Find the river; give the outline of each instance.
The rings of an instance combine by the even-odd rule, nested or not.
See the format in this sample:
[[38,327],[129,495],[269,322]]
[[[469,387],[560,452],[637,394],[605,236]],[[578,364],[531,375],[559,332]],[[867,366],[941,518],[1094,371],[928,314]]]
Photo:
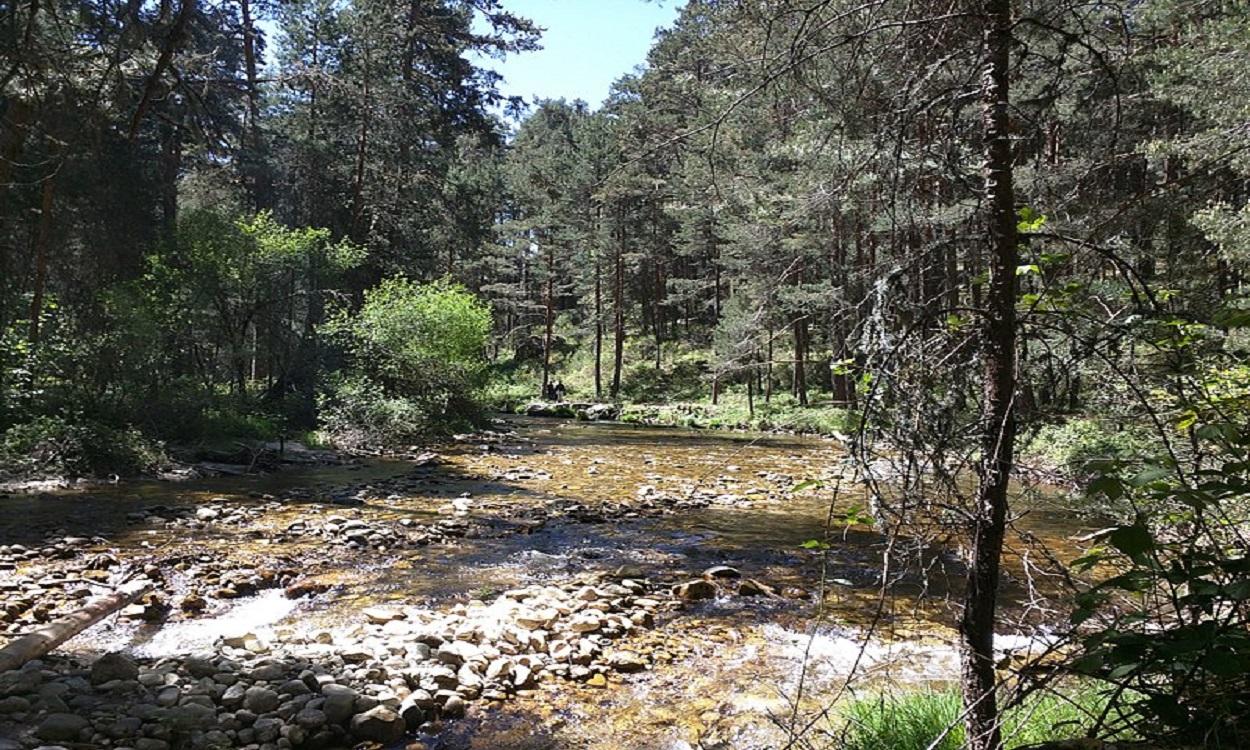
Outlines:
[[[114,649],[151,659],[205,651],[224,633],[244,630],[275,633],[350,626],[368,606],[397,605],[445,609],[522,586],[626,569],[666,585],[699,577],[710,566],[729,566],[776,593],[766,597],[722,596],[689,604],[631,642],[653,666],[597,689],[555,680],[505,703],[483,703],[424,742],[431,748],[736,748],[776,746],[796,721],[815,715],[855,671],[854,689],[948,684],[956,670],[949,594],[957,588],[958,564],[952,549],[934,549],[927,566],[902,570],[884,597],[880,580],[887,539],[869,527],[841,528],[827,551],[804,548],[805,541],[825,538],[833,486],[848,472],[840,444],[824,438],[726,433],[511,417],[498,432],[436,447],[440,461],[424,467],[401,461],[295,469],[264,476],[133,483],[1,500],[0,543],[34,550],[69,536],[90,552],[130,560],[179,560],[165,580],[170,612],[157,624],[115,617],[66,643],[65,652],[84,656]],[[1082,524],[1060,512],[1032,511],[1016,524],[1029,538],[1012,537],[1005,610],[1025,626],[999,633],[1004,647],[1034,644],[1054,614],[1040,604],[1020,561],[1042,544],[1061,561],[1076,557]],[[291,599],[272,586],[215,596],[240,580],[238,569],[258,580],[274,575],[317,584],[315,597]],[[443,524],[455,534],[412,546],[333,529],[421,528]],[[66,590],[42,568],[48,561],[31,555],[0,577],[43,577],[50,591]],[[863,505],[863,489],[843,480],[836,506]],[[202,596],[204,609],[187,612],[177,602]],[[663,514],[645,511],[675,498],[684,501]],[[823,485],[796,491],[808,479]]]

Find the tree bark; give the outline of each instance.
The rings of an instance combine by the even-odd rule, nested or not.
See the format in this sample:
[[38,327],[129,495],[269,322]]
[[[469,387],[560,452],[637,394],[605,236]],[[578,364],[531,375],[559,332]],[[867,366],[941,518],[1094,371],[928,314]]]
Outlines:
[[243,49],[247,82],[247,120],[245,124],[245,131],[248,142],[248,152],[245,157],[248,182],[254,206],[259,209],[268,207],[270,187],[263,162],[262,141],[260,126],[260,95],[256,56],[256,32],[252,12],[252,0],[240,0],[240,10],[243,29]]
[[10,641],[0,652],[0,673],[21,668],[28,661],[41,657],[79,633],[133,602],[151,590],[152,583],[144,581],[128,585],[111,594],[94,599],[82,608],[66,616]]
[[595,265],[595,281],[594,292],[595,314],[594,371],[595,394],[596,400],[600,400],[602,396],[602,356],[604,332],[603,319],[601,266],[596,256]]
[[625,329],[624,301],[624,251],[625,233],[623,228],[620,232],[619,242],[616,249],[613,289],[614,317],[614,356],[613,375],[610,393],[614,400],[619,396],[622,376]]
[[29,342],[32,348],[37,347],[40,341],[41,325],[41,317],[48,272],[48,248],[51,231],[52,212],[54,207],[56,173],[52,172],[44,181],[41,192],[41,205],[39,221],[34,243],[34,277],[30,309]]
[[184,37],[186,25],[197,4],[197,0],[183,0],[178,13],[173,22],[165,39],[155,66],[145,82],[143,90],[129,127],[128,140],[133,142],[137,136],[139,128],[154,98],[162,77],[172,62],[174,54]]
[[794,350],[793,393],[800,405],[806,406],[808,402],[808,396],[806,379],[807,331],[807,318],[798,318],[793,325]]
[[542,384],[541,393],[546,396],[550,379],[550,368],[554,321],[554,288],[555,266],[554,249],[549,242],[547,248],[547,275],[545,287],[545,327]]
[[968,749],[973,750],[1001,750],[1002,741],[996,697],[993,640],[996,621],[996,604],[1008,498],[1008,485],[1014,459],[1016,366],[1016,272],[1018,256],[1012,156],[1009,126],[1010,0],[983,0],[985,59],[981,95],[985,163],[983,184],[988,205],[987,228],[990,274],[984,313],[982,356],[984,400],[981,430],[982,455],[971,532],[972,539],[960,625],[961,675]]

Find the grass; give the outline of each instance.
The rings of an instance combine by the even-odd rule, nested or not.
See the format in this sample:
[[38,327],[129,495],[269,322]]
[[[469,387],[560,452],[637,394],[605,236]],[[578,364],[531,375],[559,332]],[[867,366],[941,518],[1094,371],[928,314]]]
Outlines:
[[[836,748],[840,750],[926,750],[932,746],[936,750],[961,750],[964,746],[964,729],[958,722],[961,712],[959,691],[951,690],[923,691],[881,695],[856,700],[845,705],[838,714],[846,727]],[[1091,690],[1074,690],[1060,694],[1038,694],[1006,712],[1002,729],[1005,748],[1023,748],[1043,743],[1081,738],[1106,704],[1105,696]],[[939,744],[933,744],[951,726]]]
[[666,404],[628,404],[623,408],[621,420],[625,422],[667,426],[678,426],[702,429],[736,429],[766,431],[775,430],[828,435],[853,432],[856,428],[857,413],[852,410],[830,405],[801,406],[788,394],[777,396],[769,404],[757,399],[753,415],[748,407],[745,393],[730,392],[723,395],[718,404],[714,405],[707,401]]

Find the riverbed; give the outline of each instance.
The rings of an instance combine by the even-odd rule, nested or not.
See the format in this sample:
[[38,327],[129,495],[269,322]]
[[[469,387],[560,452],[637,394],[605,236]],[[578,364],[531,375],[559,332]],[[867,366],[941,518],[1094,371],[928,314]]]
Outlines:
[[[218,650],[223,638],[303,642],[331,632],[340,641],[381,610],[412,621],[451,612],[486,613],[511,591],[602,581],[646,582],[634,595],[657,602],[654,619],[611,638],[639,658],[643,668],[616,669],[596,656],[585,675],[575,668],[492,695],[471,695],[466,718],[426,722],[395,747],[418,741],[428,748],[761,748],[777,746],[848,686],[861,692],[891,685],[943,686],[956,675],[950,595],[957,592],[960,570],[954,549],[934,549],[922,565],[900,567],[884,591],[880,580],[890,547],[888,538],[869,525],[830,526],[830,517],[866,501],[838,442],[815,437],[726,433],[512,417],[496,429],[433,448],[437,459],[305,468],[265,476],[125,484],[1,499],[0,548],[6,549],[0,583],[10,635],[50,619],[113,583],[122,570],[158,576],[158,596],[75,637],[59,651],[83,665],[105,652],[120,652],[146,665]],[[1060,512],[1034,509],[1017,522],[1004,590],[1007,612],[1022,626],[999,633],[1004,648],[1044,644],[1049,620],[1059,617],[1024,561],[1043,547],[1060,562],[1077,557],[1082,524]],[[29,713],[0,725],[18,738],[40,720],[36,704]],[[683,582],[713,580],[708,596],[690,596]]]

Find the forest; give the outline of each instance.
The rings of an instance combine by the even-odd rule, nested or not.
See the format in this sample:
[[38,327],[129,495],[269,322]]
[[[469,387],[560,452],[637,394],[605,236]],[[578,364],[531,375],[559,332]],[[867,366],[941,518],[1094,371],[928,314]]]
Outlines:
[[[58,746],[163,749],[224,747],[741,748],[904,750],[1250,747],[1250,301],[1242,275],[1250,250],[1250,4],[1233,0],[688,0],[603,103],[506,96],[495,64],[542,49],[544,28],[501,0],[0,0],[0,574],[0,750]],[[247,621],[271,599],[285,608],[270,621]]]

